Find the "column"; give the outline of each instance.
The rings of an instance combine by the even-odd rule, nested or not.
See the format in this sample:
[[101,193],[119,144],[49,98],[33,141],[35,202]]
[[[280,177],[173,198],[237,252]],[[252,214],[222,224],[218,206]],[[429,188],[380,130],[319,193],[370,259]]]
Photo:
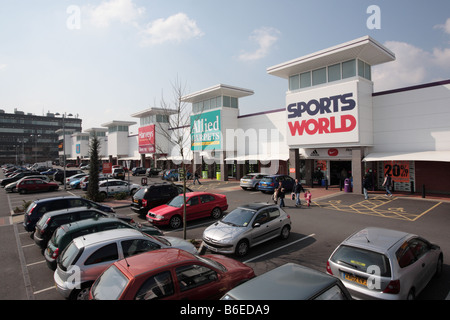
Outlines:
[[[299,149],[289,149],[289,174],[292,178],[301,180],[300,179],[300,160]],[[296,170],[293,172],[291,172],[291,170]]]
[[362,159],[362,152],[361,148],[353,148],[352,151],[352,166],[353,188],[353,192],[357,194],[361,194],[362,192],[362,178],[363,174]]

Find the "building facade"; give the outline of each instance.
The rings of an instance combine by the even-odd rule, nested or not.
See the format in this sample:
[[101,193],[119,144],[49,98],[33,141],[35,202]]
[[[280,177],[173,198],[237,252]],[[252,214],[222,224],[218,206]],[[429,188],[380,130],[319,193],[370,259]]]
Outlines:
[[32,163],[51,160],[54,161],[58,159],[58,149],[60,145],[57,131],[63,128],[63,120],[65,120],[65,127],[69,129],[73,132],[80,132],[82,127],[82,120],[77,118],[62,118],[52,113],[48,113],[44,116],[39,116],[16,110],[12,113],[6,113],[4,110],[0,110],[0,163],[8,163],[21,164]]

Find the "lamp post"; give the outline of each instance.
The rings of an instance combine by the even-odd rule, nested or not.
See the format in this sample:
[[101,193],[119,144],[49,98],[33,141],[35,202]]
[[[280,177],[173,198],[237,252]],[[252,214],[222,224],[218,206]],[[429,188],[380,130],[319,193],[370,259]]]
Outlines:
[[[74,116],[70,113],[68,114],[67,115],[65,111],[61,116],[62,116],[63,124],[63,170],[64,174],[63,176],[64,190],[66,190],[66,163],[65,138],[65,118],[68,116]],[[55,115],[60,115],[60,114],[59,113],[55,113]]]

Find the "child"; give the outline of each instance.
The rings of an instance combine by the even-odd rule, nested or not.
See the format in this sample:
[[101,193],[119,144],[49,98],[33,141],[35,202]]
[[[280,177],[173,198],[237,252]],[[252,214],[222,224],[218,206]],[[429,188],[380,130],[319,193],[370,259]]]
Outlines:
[[312,201],[312,196],[309,190],[305,191],[305,194],[304,194],[306,202],[308,207],[310,207],[311,199]]

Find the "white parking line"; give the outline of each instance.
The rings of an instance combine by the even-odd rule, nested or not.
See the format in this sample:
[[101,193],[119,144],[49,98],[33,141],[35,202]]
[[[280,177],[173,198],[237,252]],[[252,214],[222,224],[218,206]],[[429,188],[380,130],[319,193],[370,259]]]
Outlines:
[[39,290],[32,293],[35,294],[35,295],[49,290],[55,289],[55,286],[51,286],[53,287],[49,287],[41,290]]
[[243,263],[247,263],[274,252],[282,249],[289,246],[294,244],[312,237],[316,235],[315,234],[311,234],[307,236],[306,236],[291,243],[285,245],[276,249],[270,251],[263,254],[250,259],[243,262]]
[[41,261],[40,261],[28,264],[25,266],[27,267],[39,264],[44,263],[47,261],[45,260]]

